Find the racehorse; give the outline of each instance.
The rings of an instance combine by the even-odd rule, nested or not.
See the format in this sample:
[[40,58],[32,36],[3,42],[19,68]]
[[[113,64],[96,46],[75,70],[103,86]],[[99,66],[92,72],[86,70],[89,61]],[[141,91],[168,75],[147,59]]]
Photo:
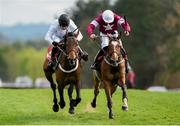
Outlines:
[[108,48],[107,46],[106,52],[104,49],[105,54],[100,66],[99,70],[93,70],[94,86],[94,97],[91,103],[91,106],[95,108],[96,106],[96,100],[99,93],[99,89],[101,82],[104,86],[107,100],[107,104],[109,111],[109,118],[112,119],[113,119],[112,105],[112,96],[115,91],[117,88],[117,86],[120,86],[122,89],[122,103],[123,101],[122,110],[126,111],[127,110],[128,110],[127,98],[126,89],[126,79],[125,74],[126,76],[125,69],[125,61],[122,56],[121,52],[120,39],[116,39],[110,38]]
[[[65,86],[69,85],[68,90],[68,94],[70,102],[70,106],[69,111],[70,114],[74,114],[74,107],[81,101],[80,92],[80,72],[81,68],[79,56],[78,43],[76,36],[73,32],[69,32],[71,33],[66,33],[64,46],[62,47],[65,49],[60,48],[59,45],[57,46],[60,52],[59,56],[58,57],[60,56],[60,60],[55,71],[57,86],[60,97],[60,101],[59,104],[61,109],[63,109],[65,106],[64,95],[64,90]],[[45,60],[43,67],[45,75],[47,79],[50,83],[51,87],[53,91],[53,103],[54,101],[53,110],[54,112],[58,112],[59,110],[58,101],[56,95],[56,85],[53,80],[52,75],[55,72],[47,68],[48,60],[48,56]],[[75,99],[72,98],[73,88],[75,86],[77,98]]]

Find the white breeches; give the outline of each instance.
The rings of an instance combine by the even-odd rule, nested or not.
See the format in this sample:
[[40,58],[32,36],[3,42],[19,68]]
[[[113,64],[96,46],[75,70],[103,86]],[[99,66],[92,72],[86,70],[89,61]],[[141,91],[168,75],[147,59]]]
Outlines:
[[[100,33],[101,39],[101,49],[102,49],[107,46],[109,45],[109,39],[106,34]],[[119,41],[121,46],[123,47],[121,39]]]

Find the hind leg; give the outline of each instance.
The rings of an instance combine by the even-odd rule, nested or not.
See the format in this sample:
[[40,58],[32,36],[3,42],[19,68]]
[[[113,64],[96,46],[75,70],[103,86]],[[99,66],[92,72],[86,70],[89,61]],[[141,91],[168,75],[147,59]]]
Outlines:
[[57,80],[58,84],[58,91],[60,96],[60,100],[59,104],[61,109],[63,109],[65,107],[64,94],[64,87],[61,82],[60,84]]
[[96,107],[96,103],[97,97],[99,93],[100,82],[96,76],[95,70],[94,72],[93,70],[93,74],[94,86],[94,97],[91,103],[91,105],[94,109]]
[[48,70],[46,66],[45,68],[46,64],[44,64],[44,70],[43,68],[46,77],[49,82],[50,82],[50,86],[53,92],[53,100],[54,104],[52,108],[54,112],[58,112],[59,110],[58,104],[57,103],[56,90],[56,85],[53,80],[52,75],[54,72]]
[[76,108],[77,104],[79,104],[81,100],[80,89],[80,81],[78,80],[75,85],[76,93],[76,98],[74,106],[75,106]]
[[72,102],[74,101],[74,102],[76,101],[72,99],[73,88],[73,84],[70,84],[69,88],[68,89],[68,94],[70,103],[69,106],[70,104],[69,112],[70,114],[74,114],[74,105],[72,104],[76,104]]

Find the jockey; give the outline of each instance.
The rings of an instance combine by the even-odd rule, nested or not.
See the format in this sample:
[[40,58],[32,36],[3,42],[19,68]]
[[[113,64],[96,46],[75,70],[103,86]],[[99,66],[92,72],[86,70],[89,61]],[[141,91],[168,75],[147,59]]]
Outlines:
[[[122,17],[114,13],[110,10],[105,10],[104,12],[97,17],[87,26],[86,31],[91,40],[95,40],[97,37],[93,32],[96,27],[100,27],[99,28],[101,39],[101,49],[97,54],[94,61],[93,65],[91,65],[91,69],[97,69],[98,63],[101,61],[97,60],[103,55],[104,55],[104,50],[105,52],[109,43],[109,40],[108,35],[110,35],[114,37],[116,36],[117,38],[118,34],[118,31],[117,33],[118,27],[118,26],[122,26],[122,27],[124,31],[125,36],[129,36],[129,34],[131,30],[129,23]],[[127,59],[127,55],[124,48],[123,47],[121,40],[120,42],[121,48],[122,48],[121,52],[124,58]]]
[[[63,15],[60,15],[58,19],[57,19],[51,24],[47,33],[46,32],[45,40],[49,41],[51,45],[52,42],[53,48],[51,54],[51,60],[49,61],[48,66],[51,70],[57,62],[55,57],[56,51],[57,53],[57,48],[56,48],[58,44],[60,45],[64,44],[64,36],[65,36],[67,32],[75,32],[73,33],[78,34],[77,39],[79,41],[81,41],[83,37],[80,31],[75,29],[77,29],[77,27],[73,21],[65,14],[61,14]],[[82,51],[82,50],[79,45],[80,56],[81,56],[83,60],[87,61],[88,59],[88,55],[87,53]]]

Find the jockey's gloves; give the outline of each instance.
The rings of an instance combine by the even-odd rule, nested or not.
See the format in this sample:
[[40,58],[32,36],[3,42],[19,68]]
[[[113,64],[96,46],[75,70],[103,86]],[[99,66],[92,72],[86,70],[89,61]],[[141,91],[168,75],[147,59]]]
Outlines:
[[56,46],[58,45],[58,42],[52,42],[53,45]]
[[90,39],[94,41],[97,37],[95,34],[91,34],[90,37]]
[[125,36],[129,36],[129,32],[128,31],[124,31]]

